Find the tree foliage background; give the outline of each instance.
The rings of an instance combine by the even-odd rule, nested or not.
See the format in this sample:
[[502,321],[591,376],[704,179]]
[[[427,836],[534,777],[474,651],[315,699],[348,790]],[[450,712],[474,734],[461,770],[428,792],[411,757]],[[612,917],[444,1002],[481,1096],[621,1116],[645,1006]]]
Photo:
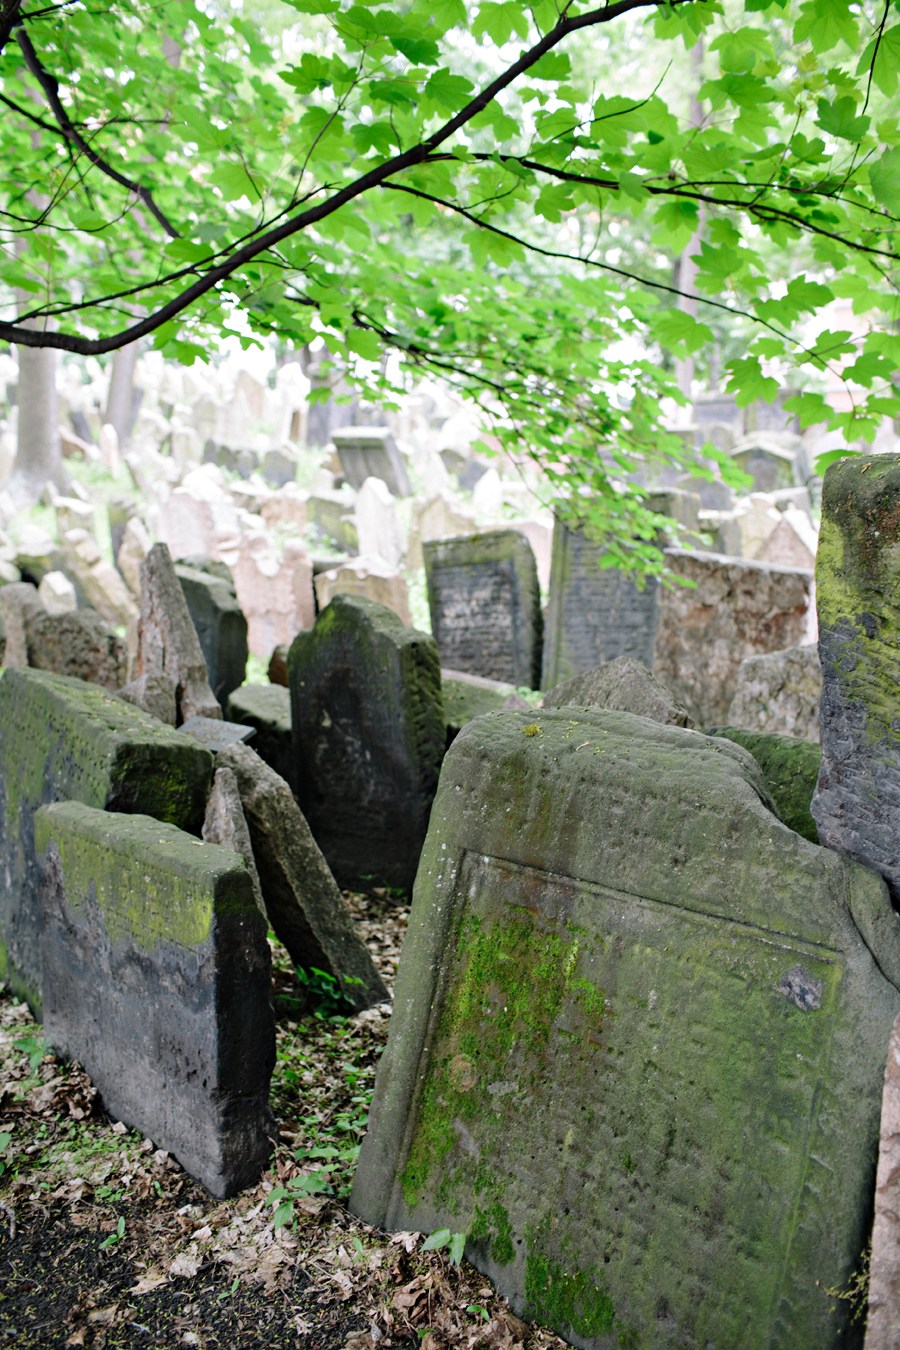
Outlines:
[[[802,389],[786,409],[843,433],[848,443],[872,440],[883,418],[900,416],[895,241],[900,204],[900,123],[895,115],[900,53],[898,0],[620,0],[597,8],[548,0],[363,0],[266,0],[71,0],[2,0],[0,24],[0,341],[101,355],[143,336],[181,362],[210,355],[228,334],[302,345],[323,337],[361,392],[388,402],[412,369],[440,374],[486,408],[506,449],[538,458],[557,495],[609,540],[609,562],[646,569],[660,562],[634,470],[671,459],[688,465],[692,453],[663,427],[661,400],[683,398],[672,381],[671,357],[708,357],[731,334],[724,378],[740,404],[773,397],[784,382]],[[686,248],[696,261],[697,318],[680,302],[671,264]],[[848,383],[852,409],[836,413],[823,399],[822,374],[831,367]],[[821,317],[835,299],[850,300],[862,332],[832,331]],[[707,445],[695,471],[708,473],[716,452]]]

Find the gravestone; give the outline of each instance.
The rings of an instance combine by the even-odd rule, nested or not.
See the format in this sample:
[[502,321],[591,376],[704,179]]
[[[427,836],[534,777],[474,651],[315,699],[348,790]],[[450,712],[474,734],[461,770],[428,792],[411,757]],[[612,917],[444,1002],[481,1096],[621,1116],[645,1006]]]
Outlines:
[[[653,672],[699,726],[727,723],[729,707],[736,691],[741,662],[748,657],[796,646],[805,641],[813,581],[812,572],[690,550],[666,549],[666,563],[676,583],[661,589],[659,618],[653,649]],[[680,577],[693,585],[677,584]]]
[[280,685],[287,688],[289,684],[287,665],[287,658],[288,648],[287,644],[278,644],[273,650],[267,670],[268,677],[271,684]]
[[271,925],[296,966],[308,972],[316,968],[335,978],[347,1000],[359,1011],[387,999],[386,989],[330,871],[289,786],[246,745],[234,745],[220,752],[216,765],[233,771],[249,831],[264,904]]
[[415,876],[445,744],[438,652],[432,637],[405,626],[389,608],[360,596],[337,595],[318,617],[314,629],[297,634],[288,656],[296,788],[300,805],[315,838],[340,886],[385,885],[410,890]]
[[156,543],[140,566],[141,613],[138,628],[138,651],[133,674],[136,679],[144,675],[165,675],[175,683],[179,722],[195,715],[221,719],[221,708],[209,685],[205,657],[166,544]]
[[365,557],[379,557],[391,567],[397,567],[401,563],[405,549],[392,495],[383,481],[377,478],[366,478],[357,495],[354,513],[359,542],[360,554]]
[[308,523],[346,553],[352,555],[359,554],[359,541],[357,528],[353,515],[353,499],[340,492],[321,491],[310,496],[307,502]]
[[232,769],[221,767],[216,769],[203,823],[202,836],[204,842],[216,844],[235,852],[243,859],[251,878],[254,897],[258,908],[262,914],[266,913],[248,827],[244,814],[237,782]]
[[57,615],[65,614],[75,611],[77,607],[77,598],[74,586],[62,572],[56,571],[45,574],[38,587],[39,598],[48,614]]
[[462,508],[448,493],[439,492],[423,500],[416,501],[413,505],[407,554],[408,567],[415,568],[424,566],[422,547],[424,541],[458,536],[477,531],[474,515]]
[[443,667],[536,689],[540,679],[543,627],[537,571],[532,549],[525,535],[515,530],[498,530],[451,539],[425,541],[423,547],[432,628]]
[[884,1077],[878,1162],[875,1193],[875,1217],[873,1222],[865,1350],[895,1350],[900,1342],[900,1195],[897,1190],[900,1183],[900,1017],[891,1032]]
[[119,572],[103,558],[93,537],[84,529],[71,529],[62,536],[61,543],[65,562],[64,569],[86,598],[90,606],[95,609],[113,626],[127,625],[137,618],[137,609],[133,598]]
[[292,739],[290,689],[279,684],[259,685],[247,684],[232,692],[226,711],[229,721],[254,728],[256,733],[252,746],[260,758],[296,791],[296,778]]
[[812,843],[818,843],[817,830],[809,809],[815,788],[821,760],[821,748],[812,742],[793,736],[749,730],[738,727],[728,726],[707,729],[707,735],[722,737],[742,746],[752,754],[761,768],[766,784],[783,822]]
[[44,1032],[48,1046],[63,1058],[76,1060],[91,1077],[109,1114],[155,1141],[219,1199],[257,1181],[271,1151],[274,1126],[268,1107],[269,1082],[275,1059],[274,1020],[270,1003],[271,965],[264,918],[255,904],[249,873],[237,853],[211,845],[146,816],[109,813],[72,801],[41,807],[35,819],[35,848],[42,858],[43,992]]
[[454,670],[441,668],[441,688],[448,747],[464,725],[476,717],[488,712],[499,711],[510,706],[510,699],[517,696],[516,687],[508,683],[496,681]]
[[33,829],[34,813],[41,804],[71,798],[108,811],[139,812],[200,835],[213,760],[208,750],[94,685],[39,670],[7,669],[0,680],[0,976],[35,1009],[40,1005],[41,969]]
[[181,728],[182,732],[197,739],[215,754],[233,745],[246,743],[255,737],[254,729],[241,724],[228,722],[220,718],[214,719],[196,715],[182,722]]
[[129,521],[136,516],[137,508],[133,499],[127,496],[113,496],[107,504],[107,510],[113,558],[117,559],[123,542],[125,531]]
[[166,675],[149,675],[145,674],[130,682],[117,691],[117,697],[141,709],[149,715],[173,727],[177,725],[178,713],[175,682]]
[[344,475],[353,488],[360,489],[367,478],[374,477],[382,480],[395,498],[412,495],[404,460],[389,429],[385,427],[353,426],[333,429],[332,437]]
[[124,528],[122,542],[116,554],[116,565],[132,594],[140,600],[140,565],[148,554],[152,546],[152,541],[146,528],[139,517],[133,515]]
[[633,657],[652,670],[654,643],[659,616],[660,588],[657,579],[648,576],[641,589],[631,576],[616,569],[600,567],[605,547],[588,538],[582,530],[573,528],[557,518],[554,527],[549,596],[544,639],[541,687],[547,689],[621,656]]
[[318,611],[323,611],[337,594],[360,596],[391,609],[405,626],[411,626],[407,580],[396,568],[376,557],[356,557],[317,573],[314,582]]
[[728,724],[761,732],[772,732],[819,742],[819,706],[822,689],[822,674],[816,644],[808,644],[745,659],[740,664],[735,692],[727,716]]
[[758,767],[740,746],[618,712],[566,708],[530,714],[493,713],[464,727],[444,761],[397,979],[394,1010],[350,1203],[352,1211],[379,1229],[465,1232],[467,1256],[526,1319],[539,1321],[584,1350],[694,1346],[832,1350],[861,1341],[848,1307],[825,1291],[845,1288],[868,1239],[885,1049],[900,1003],[900,923],[880,877],[801,838],[773,816]]
[[6,633],[5,665],[12,667],[28,666],[28,655],[25,622],[27,617],[45,612],[37,587],[27,582],[19,582],[0,587],[0,609]]
[[247,642],[247,621],[242,612],[231,579],[176,562],[175,569],[205,660],[209,685],[224,712],[231,691],[243,684],[249,652]]
[[816,566],[816,592],[819,622],[819,652],[823,681],[820,717],[822,764],[812,808],[821,843],[882,873],[896,902],[900,903],[900,734],[897,673],[900,648],[895,599],[900,573],[900,455],[880,455],[838,462],[827,469],[823,484],[821,533]]
[[563,683],[548,691],[543,698],[543,708],[558,708],[571,705],[585,707],[601,707],[642,716],[666,725],[692,727],[693,723],[686,711],[644,665],[630,657],[619,657],[613,661]]
[[127,673],[127,649],[125,641],[93,610],[83,609],[60,614],[38,611],[25,616],[24,623],[28,666],[96,684],[114,693],[125,684]]

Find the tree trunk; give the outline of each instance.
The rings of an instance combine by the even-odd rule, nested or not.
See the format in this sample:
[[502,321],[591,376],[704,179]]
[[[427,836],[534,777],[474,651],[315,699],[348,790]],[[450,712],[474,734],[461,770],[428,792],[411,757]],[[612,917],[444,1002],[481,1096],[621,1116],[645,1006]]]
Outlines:
[[113,358],[105,420],[105,422],[113,426],[117,432],[119,446],[124,448],[130,437],[133,403],[133,381],[139,343],[132,343],[115,351]]
[[[678,289],[684,292],[677,300],[677,308],[697,318],[696,278],[698,269],[695,259],[700,250],[702,219],[678,261]],[[702,106],[697,97],[697,90],[702,78],[701,70],[704,48],[702,38],[692,50],[692,62],[695,81],[691,96],[690,121],[694,127],[701,127],[704,119]],[[695,365],[692,355],[685,359],[675,361],[676,382],[680,390],[690,398],[692,394]]]
[[13,471],[6,488],[18,508],[25,508],[36,503],[49,479],[62,488],[64,476],[59,435],[56,381],[57,352],[53,349],[19,347],[17,396],[18,414],[17,451]]

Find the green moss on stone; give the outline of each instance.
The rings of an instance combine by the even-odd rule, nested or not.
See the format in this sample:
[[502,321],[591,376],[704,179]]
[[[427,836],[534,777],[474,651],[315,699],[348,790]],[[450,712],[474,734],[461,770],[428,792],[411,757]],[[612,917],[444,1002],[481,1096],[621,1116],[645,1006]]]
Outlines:
[[543,1254],[533,1237],[529,1237],[525,1277],[526,1317],[557,1329],[568,1328],[580,1337],[592,1338],[609,1333],[613,1329],[615,1321],[613,1304],[600,1274],[586,1274],[580,1270],[568,1271],[558,1262]]
[[752,754],[761,768],[768,788],[784,823],[811,842],[818,843],[817,829],[809,808],[816,786],[821,760],[821,746],[804,739],[772,733],[763,733],[741,728],[722,727],[710,729],[707,734],[724,738],[742,746]]

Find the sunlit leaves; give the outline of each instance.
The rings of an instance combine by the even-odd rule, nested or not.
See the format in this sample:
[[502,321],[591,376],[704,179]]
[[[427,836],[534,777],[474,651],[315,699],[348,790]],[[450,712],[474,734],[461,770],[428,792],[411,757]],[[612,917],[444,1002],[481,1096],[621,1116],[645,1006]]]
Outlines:
[[425,86],[424,94],[448,112],[455,112],[465,105],[474,91],[473,83],[464,76],[454,75],[448,68],[443,68],[430,76]]
[[664,201],[658,206],[654,214],[655,228],[653,237],[659,244],[677,255],[685,248],[696,230],[699,222],[699,208],[695,201],[674,198]]
[[869,179],[872,192],[876,200],[893,214],[900,214],[900,147],[894,147],[869,166]]
[[652,322],[652,330],[658,341],[678,359],[684,359],[689,355],[701,349],[705,344],[713,341],[713,332],[707,325],[698,321],[691,315],[677,308],[667,308],[656,312]]
[[874,84],[888,97],[892,97],[897,91],[900,68],[900,25],[895,25],[872,39],[862,53],[857,68],[857,75],[863,75],[871,69]]
[[764,376],[759,358],[751,355],[728,363],[727,369],[729,377],[726,387],[728,392],[733,393],[738,407],[745,407],[758,398],[770,402],[776,397],[779,389],[779,381],[773,376]]
[[858,26],[855,18],[850,11],[850,0],[807,0],[800,8],[800,15],[793,29],[794,42],[799,44],[809,40],[817,53],[829,51],[842,41],[855,50],[858,42]]
[[867,131],[870,124],[869,116],[856,116],[857,100],[848,94],[834,99],[819,99],[817,104],[818,112],[817,124],[828,134],[855,142],[860,141]]
[[528,24],[522,5],[514,0],[499,0],[486,0],[479,7],[472,29],[474,36],[488,35],[498,47],[505,44],[514,33],[522,39],[528,36]]

